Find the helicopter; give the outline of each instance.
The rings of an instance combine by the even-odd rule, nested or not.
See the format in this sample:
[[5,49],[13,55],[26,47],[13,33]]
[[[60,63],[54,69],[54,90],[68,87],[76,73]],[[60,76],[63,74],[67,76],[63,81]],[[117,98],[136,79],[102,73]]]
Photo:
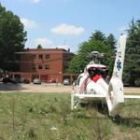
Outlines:
[[108,67],[106,65],[100,64],[98,60],[99,52],[96,51],[92,52],[92,54],[96,59],[97,57],[96,62],[94,61],[89,62],[84,69],[84,72],[79,75],[76,81],[73,86],[73,88],[71,92],[71,108],[72,110],[77,108],[78,105],[83,101],[89,99],[95,100],[104,101],[107,105],[109,116],[115,117],[115,116],[119,115],[120,112],[123,107],[123,106],[125,99],[140,99],[140,96],[138,95],[124,95],[122,78],[124,61],[125,54],[125,50],[127,37],[126,35],[121,35],[118,42],[118,45],[115,59],[113,73],[108,83],[105,79],[108,75],[107,76],[108,71]]

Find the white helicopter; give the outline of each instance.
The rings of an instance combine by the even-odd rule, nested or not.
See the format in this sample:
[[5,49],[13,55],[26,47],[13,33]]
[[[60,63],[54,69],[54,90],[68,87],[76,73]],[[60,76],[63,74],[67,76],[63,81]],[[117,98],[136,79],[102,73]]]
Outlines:
[[114,66],[112,77],[110,79],[109,83],[108,83],[105,81],[101,72],[107,70],[107,68],[106,66],[101,64],[97,64],[91,61],[85,68],[83,73],[80,74],[77,79],[72,90],[71,97],[71,110],[76,109],[80,102],[89,98],[93,99],[94,100],[98,100],[105,101],[107,105],[108,109],[109,115],[114,117],[115,116],[119,115],[120,112],[123,106],[125,97],[126,98],[133,99],[140,99],[140,96],[136,95],[124,95],[122,78],[123,68],[125,52],[126,43],[126,39],[127,39],[126,35],[121,35],[119,40],[118,45],[115,61]]

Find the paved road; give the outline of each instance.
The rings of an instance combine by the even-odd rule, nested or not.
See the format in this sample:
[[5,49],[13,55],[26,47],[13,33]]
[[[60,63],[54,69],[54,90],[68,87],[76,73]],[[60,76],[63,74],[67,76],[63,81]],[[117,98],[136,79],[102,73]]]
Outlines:
[[59,85],[53,84],[43,84],[39,85],[31,84],[13,84],[7,83],[9,84],[0,84],[0,92],[11,92],[15,91],[24,92],[37,92],[48,93],[52,92],[59,93],[70,93],[72,88],[72,86],[65,86],[58,84]]

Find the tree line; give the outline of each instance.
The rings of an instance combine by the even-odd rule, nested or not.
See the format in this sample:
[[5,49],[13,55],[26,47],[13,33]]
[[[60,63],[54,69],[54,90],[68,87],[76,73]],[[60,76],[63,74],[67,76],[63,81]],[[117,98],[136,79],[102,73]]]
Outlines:
[[[18,59],[16,54],[15,56],[15,52],[24,50],[25,42],[27,40],[26,35],[27,34],[25,30],[24,32],[24,27],[20,20],[18,16],[13,14],[13,12],[9,11],[7,11],[5,7],[3,7],[0,3],[0,68],[4,69],[5,70],[18,70]],[[17,61],[17,65],[16,63]]]
[[[16,54],[15,56],[15,52],[23,51],[25,46],[25,42],[27,41],[27,33],[24,29],[24,25],[21,23],[20,18],[11,11],[5,10],[7,9],[0,4],[0,68],[5,70],[14,71],[18,71],[19,65],[18,61],[20,60]],[[99,51],[99,52],[104,54],[104,56],[102,60],[101,58],[101,62],[109,67],[109,72],[111,75],[114,62],[114,59],[112,59],[112,56],[115,56],[116,48],[116,40],[113,34],[111,32],[107,37],[102,31],[96,30],[91,35],[88,40],[79,44],[77,53],[73,58],[69,64],[69,69],[68,67],[67,72],[74,73],[78,73],[82,70],[84,69],[85,65],[89,63],[90,59],[86,57],[89,52],[94,51]],[[126,30],[128,38],[127,37],[126,51],[124,67],[123,80],[133,85],[140,86],[140,20],[134,20],[134,19],[130,22],[128,30]]]

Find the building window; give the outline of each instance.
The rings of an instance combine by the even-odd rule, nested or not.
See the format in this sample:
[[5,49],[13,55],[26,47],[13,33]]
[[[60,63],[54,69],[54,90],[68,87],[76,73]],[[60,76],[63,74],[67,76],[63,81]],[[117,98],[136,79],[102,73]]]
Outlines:
[[32,58],[35,59],[36,59],[36,55],[32,55]]
[[39,59],[43,59],[43,55],[41,53],[39,56]]
[[49,59],[50,57],[50,55],[48,54],[46,54],[46,59]]
[[42,65],[38,65],[38,69],[42,69],[43,68]]
[[49,69],[49,65],[45,65],[45,69]]
[[36,65],[33,65],[32,68],[34,71],[36,69]]

